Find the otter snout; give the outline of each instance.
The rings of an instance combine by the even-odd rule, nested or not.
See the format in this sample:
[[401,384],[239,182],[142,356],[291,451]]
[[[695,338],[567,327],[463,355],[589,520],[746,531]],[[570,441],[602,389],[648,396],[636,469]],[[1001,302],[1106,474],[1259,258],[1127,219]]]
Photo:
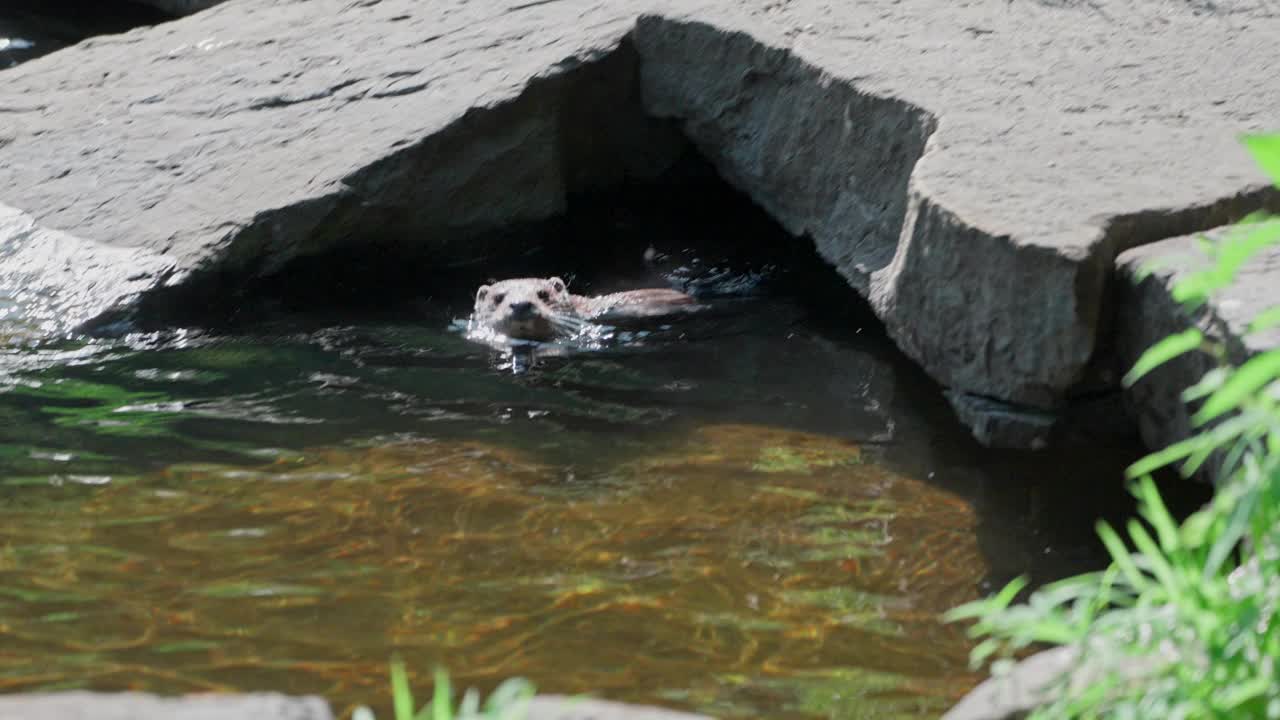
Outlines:
[[510,313],[510,317],[515,320],[523,320],[531,318],[535,315],[535,306],[533,302],[527,301],[518,301],[509,304]]

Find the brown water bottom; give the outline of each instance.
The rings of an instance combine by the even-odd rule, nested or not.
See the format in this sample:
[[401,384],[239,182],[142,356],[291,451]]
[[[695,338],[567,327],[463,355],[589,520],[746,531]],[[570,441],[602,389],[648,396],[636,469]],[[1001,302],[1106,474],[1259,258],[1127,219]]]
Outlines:
[[132,346],[10,353],[0,401],[0,691],[142,689],[159,692],[258,690],[322,694],[342,713],[366,702],[388,718],[387,661],[399,654],[421,688],[439,663],[460,683],[490,689],[506,676],[528,676],[541,690],[695,709],[724,717],[829,718],[936,717],[980,679],[966,664],[971,641],[937,615],[1024,572],[1041,581],[1100,564],[1091,524],[1104,509],[1120,512],[1120,457],[1098,452],[1064,458],[983,451],[967,439],[931,388],[879,338],[833,336],[771,306],[746,311],[750,332],[735,332],[732,319],[668,342],[650,339],[620,351],[559,359],[518,377],[485,361],[489,351],[418,323],[333,324],[263,336],[147,341]]

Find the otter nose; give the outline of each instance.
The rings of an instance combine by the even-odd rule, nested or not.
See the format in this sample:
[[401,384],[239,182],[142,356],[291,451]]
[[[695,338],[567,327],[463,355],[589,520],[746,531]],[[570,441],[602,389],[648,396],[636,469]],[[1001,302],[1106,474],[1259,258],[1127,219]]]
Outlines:
[[517,318],[522,318],[531,315],[534,306],[532,302],[527,301],[512,302],[509,307],[510,307],[513,316]]

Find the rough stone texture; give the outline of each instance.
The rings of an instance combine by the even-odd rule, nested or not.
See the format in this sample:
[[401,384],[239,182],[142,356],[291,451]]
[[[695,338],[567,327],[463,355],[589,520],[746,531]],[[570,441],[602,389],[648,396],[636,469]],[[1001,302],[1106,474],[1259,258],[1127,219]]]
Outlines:
[[[334,717],[327,703],[319,696],[294,697],[271,693],[236,695],[193,695],[169,698],[140,693],[64,692],[66,693],[0,695],[0,720],[330,720]],[[709,720],[706,716],[587,698],[548,695],[536,697],[530,704],[526,720]]]
[[[1229,361],[1237,364],[1262,351],[1280,347],[1280,327],[1253,334],[1247,332],[1250,321],[1261,312],[1280,303],[1280,248],[1273,246],[1262,251],[1243,266],[1232,285],[1216,293],[1202,311],[1189,315],[1171,296],[1173,284],[1190,273],[1207,266],[1208,261],[1197,245],[1197,235],[1169,239],[1130,250],[1118,256],[1119,287],[1117,332],[1119,356],[1130,367],[1147,348],[1166,337],[1195,325],[1227,348]],[[1204,353],[1188,353],[1152,372],[1126,391],[1127,404],[1147,445],[1159,449],[1189,436],[1191,410],[1181,398],[1181,392],[1199,380],[1215,363]],[[1222,228],[1203,235],[1212,238],[1234,231]]]
[[1006,675],[991,678],[979,685],[943,716],[941,720],[1022,720],[1037,706],[1045,702],[1047,689],[1062,678],[1063,674],[1071,670],[1075,659],[1075,651],[1068,647],[1061,647],[1036,654],[1020,662]]
[[[796,234],[806,236],[872,304],[900,346],[952,392],[1010,405],[1018,412],[1058,411],[1088,378],[1097,339],[1108,334],[1107,284],[1116,254],[1128,247],[1220,224],[1274,198],[1233,138],[1280,116],[1280,93],[1258,89],[1275,79],[1280,10],[1266,3],[1216,4],[1121,0],[1083,2],[879,0],[833,5],[823,0],[644,0],[441,1],[232,0],[198,15],[120,36],[100,38],[6,71],[0,94],[0,200],[30,213],[38,224],[102,245],[134,248],[165,259],[172,271],[148,273],[151,284],[221,293],[276,271],[292,259],[354,244],[438,264],[521,251],[492,231],[555,215],[572,192],[660,171],[680,149],[672,120],[723,174]],[[985,407],[969,421],[1021,438],[1006,409]],[[96,296],[127,307],[135,303],[137,283],[108,290],[103,280]],[[160,294],[168,303],[197,302],[198,295]]]
[[61,328],[95,318],[105,319],[116,294],[142,291],[169,266],[168,261],[144,248],[133,248],[99,243],[66,233],[41,227],[27,214],[0,203],[0,323],[4,323],[5,334],[32,338],[55,333]]
[[293,697],[271,693],[236,695],[194,695],[177,698],[165,698],[139,693],[112,694],[84,692],[67,692],[50,694],[0,695],[0,720],[332,720],[333,716],[327,703],[319,697]]
[[587,698],[580,698],[549,695],[536,697],[531,703],[526,720],[710,720],[707,716],[674,711],[651,707],[631,705]]

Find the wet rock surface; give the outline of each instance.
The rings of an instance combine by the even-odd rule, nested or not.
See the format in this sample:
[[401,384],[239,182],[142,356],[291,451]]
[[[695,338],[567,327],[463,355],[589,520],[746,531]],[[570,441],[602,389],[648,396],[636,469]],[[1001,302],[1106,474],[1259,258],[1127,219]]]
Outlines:
[[[0,201],[28,213],[37,226],[156,260],[124,279],[108,263],[63,256],[99,307],[192,307],[232,294],[297,259],[365,247],[370,255],[402,255],[426,273],[526,251],[505,229],[547,220],[564,210],[567,197],[625,181],[655,177],[689,144],[803,242],[811,242],[869,300],[899,345],[950,391],[996,404],[970,404],[967,421],[1014,439],[1039,437],[1040,412],[1058,413],[1085,377],[1111,312],[1106,285],[1117,253],[1140,244],[1224,223],[1274,199],[1234,139],[1280,115],[1280,93],[1258,92],[1278,60],[1279,13],[1263,3],[1222,8],[1115,0],[1105,3],[874,1],[836,10],[818,1],[435,3],[235,0],[146,31],[97,38],[8,72],[0,89]],[[0,249],[21,256],[27,239],[0,236]],[[1021,413],[1034,420],[1029,428],[1006,422]]]

